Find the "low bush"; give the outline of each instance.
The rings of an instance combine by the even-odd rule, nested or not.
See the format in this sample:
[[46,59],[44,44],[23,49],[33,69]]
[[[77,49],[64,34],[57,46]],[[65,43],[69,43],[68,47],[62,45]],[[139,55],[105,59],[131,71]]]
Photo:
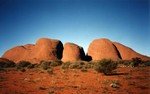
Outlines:
[[121,60],[117,61],[118,64],[122,64],[126,66],[132,67],[136,67],[143,64],[143,61],[139,58],[135,57],[137,58],[132,58],[132,60]]
[[0,68],[6,68],[11,67],[15,67],[15,63],[11,61],[5,62],[7,61],[3,62],[5,61],[0,61]]
[[145,66],[150,66],[150,61],[144,61],[142,65]]
[[106,74],[104,75],[112,74],[113,70],[115,70],[117,67],[117,63],[116,63],[113,61],[109,59],[102,59],[101,61],[97,62],[96,63],[94,67],[94,69],[98,72]]
[[32,64],[28,61],[20,61],[19,64],[18,62],[16,66],[19,67],[26,67]]
[[82,69],[80,70],[84,69],[82,70],[86,69],[86,70],[90,68],[94,68],[94,64],[95,63],[91,62],[78,61],[76,62],[71,62],[73,63],[67,62],[62,64],[61,68],[64,69]]
[[136,57],[137,58],[132,58],[132,62],[131,60],[130,65],[132,67],[136,67],[140,65],[141,63],[142,65],[142,60],[141,59]]
[[29,69],[36,68],[34,67],[38,64],[31,64],[26,67]]
[[50,66],[54,67],[59,66],[62,64],[62,61],[52,61],[50,64]]
[[62,64],[61,68],[64,69],[68,69],[71,63],[70,62],[66,62]]
[[87,69],[94,68],[94,63],[92,62],[85,62],[84,68],[85,67]]
[[25,72],[26,71],[25,67],[16,67],[17,71]]
[[131,60],[119,60],[115,62],[119,64],[121,65],[130,66]]
[[48,70],[46,69],[50,68],[50,66],[51,62],[45,61],[41,61],[39,65],[39,67],[43,69],[44,70]]
[[50,69],[48,68],[53,67],[60,66],[62,63],[62,61],[41,61],[38,67],[39,67],[45,70]]
[[81,69],[83,67],[84,63],[82,62],[74,62],[70,64],[69,68],[72,69]]

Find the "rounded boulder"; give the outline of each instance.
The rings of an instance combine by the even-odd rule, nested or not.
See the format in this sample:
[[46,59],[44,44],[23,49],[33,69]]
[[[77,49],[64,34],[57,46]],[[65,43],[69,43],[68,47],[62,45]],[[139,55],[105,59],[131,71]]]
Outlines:
[[88,51],[88,57],[89,55],[92,59],[93,60],[100,60],[106,58],[104,59],[109,59],[116,60],[120,59],[119,54],[119,53],[116,48],[113,44],[109,39],[101,38],[103,39],[96,39],[93,41],[92,42],[89,46]]
[[17,63],[17,62],[22,61],[30,61],[32,63],[38,63],[43,60],[51,60],[55,61],[56,60],[60,60],[62,57],[63,45],[61,41],[47,38],[41,38],[36,42],[35,46],[34,44],[29,44],[22,46],[18,46],[11,49],[5,52],[3,56],[1,57],[6,58],[13,61]]
[[85,54],[83,48],[73,43],[67,43],[64,45],[63,56],[62,60],[63,62],[72,61],[76,61],[83,60],[85,56]]

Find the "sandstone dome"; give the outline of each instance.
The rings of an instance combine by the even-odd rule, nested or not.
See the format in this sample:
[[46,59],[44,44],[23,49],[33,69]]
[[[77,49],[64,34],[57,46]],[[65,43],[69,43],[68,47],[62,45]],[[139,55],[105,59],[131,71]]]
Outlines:
[[1,57],[9,59],[17,63],[18,62],[23,60],[27,61],[31,61],[31,63],[39,63],[39,61],[44,60],[58,60],[62,58],[63,45],[61,41],[52,39],[44,38],[42,38],[38,40],[35,45],[33,44],[29,44],[22,46],[18,46],[11,49],[5,52],[3,56]]
[[136,58],[137,57],[142,59],[143,60],[150,60],[150,57],[145,56],[138,53],[132,49],[117,42],[113,42],[113,43],[117,48],[119,52],[122,59],[125,60],[131,60],[132,58]]
[[76,61],[83,60],[85,56],[85,54],[83,48],[73,43],[67,43],[64,45],[63,56],[62,60],[63,62],[72,61]]
[[44,60],[57,60],[62,58],[63,45],[61,41],[52,39],[44,38],[40,38],[42,39],[39,39],[36,43],[34,51],[36,52],[34,56],[36,57],[33,57],[41,60],[43,59]]
[[25,50],[27,49],[23,46],[17,46],[15,47],[10,49],[6,51],[2,57],[2,58],[6,58],[15,62],[17,62],[25,59],[27,55],[28,51],[29,50]]
[[90,43],[88,50],[88,56],[91,56],[92,60],[100,60],[106,58],[104,59],[109,59],[116,60],[120,59],[120,57],[119,53],[117,49],[109,39],[103,38],[101,39],[96,39],[91,42],[93,43]]

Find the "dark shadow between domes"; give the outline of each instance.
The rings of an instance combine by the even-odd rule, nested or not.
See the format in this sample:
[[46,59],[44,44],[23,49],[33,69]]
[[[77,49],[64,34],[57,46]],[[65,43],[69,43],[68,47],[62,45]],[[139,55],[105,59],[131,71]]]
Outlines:
[[56,48],[57,50],[56,55],[57,53],[57,58],[60,59],[62,59],[63,49],[63,45],[61,41],[60,41],[57,46]]

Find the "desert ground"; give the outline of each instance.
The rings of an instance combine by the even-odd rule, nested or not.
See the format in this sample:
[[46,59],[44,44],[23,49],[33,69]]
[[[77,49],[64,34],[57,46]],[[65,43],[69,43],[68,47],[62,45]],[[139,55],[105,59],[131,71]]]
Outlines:
[[55,66],[52,71],[48,71],[36,68],[21,70],[19,70],[15,68],[9,68],[0,71],[0,94],[149,94],[150,92],[150,68],[149,66],[139,67],[141,66],[135,67],[128,67],[118,66],[116,70],[115,69],[116,73],[112,75],[104,75],[103,73],[99,73],[97,72],[93,69],[92,68],[84,70],[80,69],[62,69],[61,66]]

